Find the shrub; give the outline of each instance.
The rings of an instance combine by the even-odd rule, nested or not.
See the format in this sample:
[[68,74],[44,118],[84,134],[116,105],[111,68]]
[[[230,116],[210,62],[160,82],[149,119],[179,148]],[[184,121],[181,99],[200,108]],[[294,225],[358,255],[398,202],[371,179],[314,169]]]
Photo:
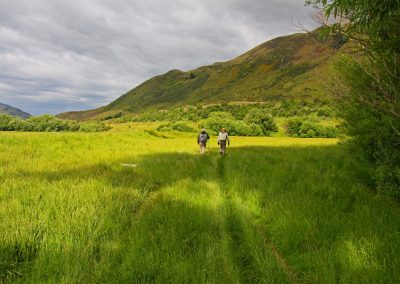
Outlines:
[[0,115],[0,131],[33,131],[34,125],[29,121],[21,119],[20,118],[8,115]]
[[300,119],[293,119],[288,121],[286,126],[289,136],[305,138],[321,137],[322,138],[334,138],[338,136],[338,132],[337,128],[333,127],[325,127],[321,125],[307,121],[303,121]]
[[262,134],[269,136],[270,131],[277,132],[278,128],[271,115],[262,110],[258,108],[252,108],[246,115],[244,119],[244,121],[248,124],[255,124],[259,125],[262,131]]
[[249,126],[250,129],[252,134],[254,135],[252,136],[262,136],[264,134],[263,131],[263,130],[260,125],[254,123],[250,123]]
[[208,116],[209,119],[213,119],[222,121],[227,120],[233,120],[235,119],[231,113],[227,112],[218,111],[216,112],[211,112]]
[[69,126],[67,120],[63,120],[51,115],[43,115],[39,116],[31,117],[25,121],[33,125],[33,131],[45,131],[49,132],[54,131],[67,131],[69,130]]
[[322,108],[318,110],[317,115],[321,117],[329,117],[331,116],[331,112],[332,112],[330,109],[325,107],[326,108]]
[[218,134],[221,128],[226,128],[230,135],[235,136],[259,136],[261,132],[261,128],[253,123],[251,126],[243,122],[244,121],[235,120],[231,114],[223,113],[216,113],[211,115],[207,120],[205,120],[203,124],[206,128],[211,134]]
[[400,27],[399,23],[400,7],[400,1],[334,1],[306,0],[308,4],[315,5],[323,11],[326,17],[323,21],[333,22],[330,18],[346,19],[345,25],[335,19],[336,23],[332,25],[328,32],[338,34],[344,38],[349,38],[360,47],[363,56],[344,57],[336,68],[338,81],[333,84],[333,92],[339,97],[337,111],[340,117],[345,121],[343,129],[350,138],[349,143],[352,147],[353,153],[357,153],[370,162],[371,171],[379,191],[400,200],[400,106],[399,102],[400,84],[400,70],[399,66],[400,50]]
[[299,129],[299,130],[298,134],[301,136],[310,138],[317,137],[321,137],[321,129],[322,127],[316,124],[311,123],[306,121],[307,122],[303,122]]
[[171,127],[171,124],[162,124],[164,125],[160,125],[157,129],[157,131],[164,132],[174,131],[173,130]]
[[302,125],[302,121],[299,119],[292,119],[287,122],[287,131],[290,137],[291,136],[298,136],[298,135],[300,132],[300,128]]
[[85,122],[80,124],[79,129],[80,132],[99,132],[106,131],[110,129],[110,126],[105,125],[104,123],[98,122]]
[[183,123],[175,123],[171,125],[171,128],[176,131],[183,132],[196,132],[196,130],[194,128]]
[[196,132],[196,130],[194,128],[183,123],[170,123],[168,124],[160,125],[157,129],[157,131],[165,132],[169,131],[188,132]]
[[69,120],[63,120],[51,115],[44,115],[33,117],[28,118],[30,119],[25,120],[15,117],[7,115],[0,115],[0,131],[25,131],[50,132],[69,131],[76,132],[74,131],[94,132],[105,131],[111,128],[102,123],[98,122],[87,122],[79,124],[78,122]]
[[1,116],[0,114],[0,130],[2,131],[6,131],[13,130],[15,129],[10,129],[10,123],[14,118],[14,117],[7,115],[2,114]]

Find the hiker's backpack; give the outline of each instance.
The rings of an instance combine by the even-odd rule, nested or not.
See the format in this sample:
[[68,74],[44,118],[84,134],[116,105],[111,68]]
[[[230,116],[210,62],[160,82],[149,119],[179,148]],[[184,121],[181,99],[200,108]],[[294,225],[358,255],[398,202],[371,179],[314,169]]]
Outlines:
[[208,136],[207,133],[201,133],[199,138],[199,142],[202,143],[206,143],[207,141]]

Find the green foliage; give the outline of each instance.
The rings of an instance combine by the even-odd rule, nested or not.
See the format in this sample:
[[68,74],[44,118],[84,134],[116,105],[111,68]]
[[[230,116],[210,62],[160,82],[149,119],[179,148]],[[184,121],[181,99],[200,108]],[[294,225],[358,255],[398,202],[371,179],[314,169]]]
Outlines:
[[[330,120],[334,119],[334,113],[329,102],[319,100],[311,101],[300,101],[287,100],[280,102],[273,102],[253,104],[226,104],[206,106],[189,106],[166,110],[141,113],[137,114],[132,117],[124,117],[113,121],[120,122],[133,121],[137,122],[158,121],[168,121],[171,122],[160,126],[159,131],[171,131],[171,124],[181,121],[194,121],[198,122],[200,126],[207,126],[214,134],[218,132],[220,128],[224,127],[230,130],[230,135],[257,136],[269,136],[278,130],[277,125],[272,114],[276,117],[286,117],[297,116],[309,121]],[[323,129],[322,137],[336,137],[337,130]]]
[[[338,104],[338,112],[344,120],[342,127],[350,138],[347,141],[353,152],[367,160],[372,167],[372,173],[379,191],[400,200],[400,151],[399,147],[400,143],[400,118],[397,117],[396,112],[400,112],[400,107],[395,105],[389,106],[385,97],[390,94],[381,92],[386,88],[379,85],[371,79],[369,72],[376,72],[375,66],[367,73],[364,67],[350,59],[343,59],[338,67],[342,72],[343,80],[345,81],[347,93],[343,95]],[[397,89],[400,90],[400,83],[398,83]]]
[[[190,121],[197,122],[203,119],[207,119],[213,113],[226,113],[224,119],[244,120],[246,115],[251,111],[255,112],[264,117],[266,121],[265,129],[268,131],[274,131],[275,128],[270,118],[271,116],[278,117],[290,117],[294,116],[309,117],[322,117],[330,119],[336,118],[329,102],[320,100],[310,101],[296,101],[288,100],[288,101],[251,104],[222,104],[206,106],[188,106],[176,108],[171,108],[167,110],[156,110],[139,113],[129,116],[126,115],[120,118],[113,119],[114,122],[126,122],[130,121],[139,122],[164,121],[176,122],[177,121]],[[261,125],[260,118],[256,123]],[[251,123],[248,120],[247,124]]]
[[56,118],[55,116],[47,115],[40,115],[42,116],[31,117],[26,121],[31,124],[33,127],[32,131],[41,132],[45,131],[47,132],[68,131],[69,129],[69,125],[68,121]]
[[292,119],[287,122],[287,126],[288,134],[291,136],[298,136],[299,132],[300,134],[300,129],[303,123],[303,121],[299,119]]
[[189,132],[193,133],[196,132],[196,129],[184,123],[168,123],[170,124],[166,124],[160,125],[157,129],[157,131],[165,132],[168,131]]
[[327,127],[299,119],[292,119],[287,122],[287,126],[288,134],[293,137],[310,138],[318,137],[323,138],[335,138],[338,136],[338,132],[337,128],[333,127]]
[[[1,114],[0,117],[0,130],[3,131],[14,130],[9,128],[12,122],[15,118],[15,117],[8,115]],[[13,125],[12,127],[14,127]]]
[[116,112],[114,113],[110,113],[110,114],[108,113],[103,116],[102,116],[99,118],[98,119],[102,120],[100,121],[112,120],[110,119],[121,118],[123,116],[123,112]]
[[242,121],[236,120],[233,115],[228,112],[211,112],[208,117],[202,124],[211,134],[218,134],[221,128],[226,128],[229,135],[234,136],[258,136],[263,134],[262,129],[257,124],[253,123],[249,125]]
[[219,111],[215,111],[217,112],[211,112],[208,116],[209,119],[220,120],[220,121],[229,120],[233,120],[235,119],[231,113],[227,112]]
[[332,25],[331,30],[336,33],[339,33],[351,39],[358,44],[368,48],[368,52],[386,56],[391,53],[394,55],[399,53],[400,39],[400,28],[398,24],[400,17],[400,1],[396,0],[371,0],[367,1],[349,0],[345,1],[341,0],[335,0],[331,1],[323,0],[306,0],[306,3],[321,7],[325,12],[326,18],[331,18],[342,19],[342,21],[337,21]]
[[336,33],[352,41],[359,49],[361,56],[350,58],[344,58],[337,64],[338,82],[334,85],[338,87],[334,91],[340,98],[338,105],[338,112],[344,120],[343,129],[350,138],[347,141],[352,148],[352,152],[358,154],[371,163],[371,171],[379,191],[400,200],[400,105],[399,101],[400,87],[400,70],[399,66],[400,58],[400,1],[384,0],[359,1],[355,0],[344,1],[340,0],[327,1],[323,0],[307,1],[307,2],[321,7],[325,12],[327,18],[336,18],[335,23],[328,29],[332,33]]
[[313,67],[310,63],[303,63],[301,64],[290,64],[280,69],[279,74],[276,79],[278,83],[278,81],[283,80],[286,78],[292,78],[300,75],[314,68]]
[[105,131],[111,128],[103,123],[97,122],[87,122],[79,123],[75,121],[67,120],[60,119],[54,116],[46,115],[31,117],[25,120],[15,117],[7,115],[0,115],[0,131],[23,131],[46,132],[56,132],[67,131],[74,132],[78,131],[89,132],[94,132]]
[[[110,126],[105,125],[104,123],[96,122],[84,122],[79,124],[79,131],[82,132],[101,132],[106,131],[110,129]],[[76,129],[75,131],[77,131]]]
[[265,136],[269,136],[271,131],[273,132],[277,132],[278,130],[277,126],[272,117],[272,116],[264,112],[260,109],[256,108],[252,108],[246,115],[244,119],[245,122],[250,125],[251,124],[255,124],[259,126],[261,128],[262,132]]
[[203,124],[204,126],[210,133],[215,135],[218,134],[221,128],[226,128],[229,135],[234,136],[254,136],[258,133],[253,133],[251,127],[240,121],[234,120],[219,120],[214,118],[210,118],[206,120],[205,120]]
[[317,116],[322,117],[329,117],[333,116],[333,110],[328,107],[322,107],[318,109]]
[[261,136],[266,135],[264,136],[269,136],[269,132],[264,132],[264,130],[259,124],[253,123],[248,124],[248,125],[250,129],[250,134],[251,132],[252,136]]

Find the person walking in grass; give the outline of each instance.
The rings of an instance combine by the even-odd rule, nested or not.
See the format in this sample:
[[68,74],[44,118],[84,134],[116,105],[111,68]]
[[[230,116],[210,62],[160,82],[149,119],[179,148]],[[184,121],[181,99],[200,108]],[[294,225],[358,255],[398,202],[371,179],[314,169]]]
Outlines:
[[225,154],[226,150],[226,144],[230,145],[230,142],[228,134],[225,128],[222,128],[218,136],[218,144],[220,148],[220,154],[223,155]]
[[206,150],[207,143],[210,138],[208,134],[205,129],[204,127],[201,132],[199,134],[197,138],[197,142],[200,146],[200,153],[203,154],[207,151]]

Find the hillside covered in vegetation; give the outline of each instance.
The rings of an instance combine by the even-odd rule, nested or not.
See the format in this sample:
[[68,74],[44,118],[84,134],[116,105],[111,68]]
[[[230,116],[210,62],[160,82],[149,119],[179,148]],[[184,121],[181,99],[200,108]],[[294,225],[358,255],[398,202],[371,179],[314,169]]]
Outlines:
[[334,59],[344,48],[344,40],[340,37],[332,37],[327,38],[319,36],[317,32],[306,34],[300,33],[273,39],[230,61],[216,63],[189,71],[172,70],[162,75],[154,77],[128,92],[108,105],[94,110],[65,113],[58,115],[62,118],[82,120],[96,118],[124,113],[134,113],[157,109],[167,109],[178,106],[202,104],[201,105],[238,102],[246,103],[251,102],[261,102],[291,99],[304,100],[326,99],[330,97],[325,90],[327,81],[323,79],[324,74],[329,73],[329,67]]

